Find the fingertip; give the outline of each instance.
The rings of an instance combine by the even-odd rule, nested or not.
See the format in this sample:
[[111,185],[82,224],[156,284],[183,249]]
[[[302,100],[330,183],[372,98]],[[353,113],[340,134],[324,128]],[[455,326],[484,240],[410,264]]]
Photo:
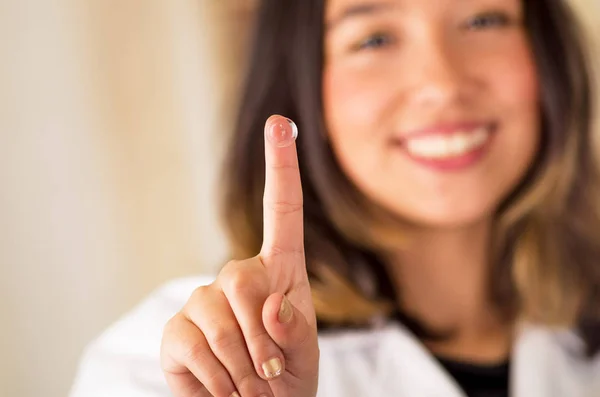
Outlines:
[[285,297],[284,294],[278,293],[274,293],[269,296],[265,302],[263,309],[263,322],[267,325],[275,325],[280,324],[279,317],[282,302]]
[[279,115],[273,115],[267,121],[265,127],[265,133],[267,141],[274,145],[276,147],[287,147],[292,145],[298,137],[298,127],[292,120]]
[[296,317],[294,307],[285,296],[284,294],[278,293],[273,293],[266,299],[263,309],[263,321],[265,328],[271,337],[279,347],[283,348],[287,345],[290,335],[294,333],[294,329],[296,326]]
[[286,324],[291,322],[293,318],[294,311],[293,307],[285,295],[284,294],[279,307],[278,316],[278,322],[282,324]]
[[280,348],[285,349],[292,347],[300,340],[302,340],[307,329],[306,322],[301,313],[289,300],[284,294],[278,293],[273,293],[267,299],[263,308],[263,320],[265,328],[273,340]]
[[280,293],[272,293],[265,302],[263,313],[265,322],[271,323],[284,326],[292,322],[294,315],[294,307],[285,295]]

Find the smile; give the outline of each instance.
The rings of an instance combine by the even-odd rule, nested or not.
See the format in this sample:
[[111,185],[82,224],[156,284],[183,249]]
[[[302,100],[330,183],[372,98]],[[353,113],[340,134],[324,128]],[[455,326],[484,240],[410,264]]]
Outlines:
[[490,137],[490,130],[485,127],[481,127],[472,131],[458,131],[452,134],[438,135],[430,135],[412,138],[406,141],[406,150],[413,156],[431,159],[440,159],[456,157],[464,155],[470,152],[475,151],[483,147]]
[[446,128],[434,129],[403,137],[399,143],[409,157],[422,165],[440,170],[458,170],[474,164],[483,157],[491,142],[494,128],[492,125],[480,125],[466,126],[454,128]]

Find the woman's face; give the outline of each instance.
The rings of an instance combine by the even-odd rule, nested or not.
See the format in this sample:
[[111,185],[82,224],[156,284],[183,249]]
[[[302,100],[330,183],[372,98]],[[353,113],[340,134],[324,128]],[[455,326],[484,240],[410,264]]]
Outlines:
[[526,32],[522,23],[522,6],[520,0],[327,0],[325,46],[326,60],[324,70],[324,105],[329,138],[338,160],[351,181],[370,199],[415,224],[430,227],[456,227],[487,219],[494,213],[499,203],[523,177],[535,157],[539,136],[538,85],[534,63]]

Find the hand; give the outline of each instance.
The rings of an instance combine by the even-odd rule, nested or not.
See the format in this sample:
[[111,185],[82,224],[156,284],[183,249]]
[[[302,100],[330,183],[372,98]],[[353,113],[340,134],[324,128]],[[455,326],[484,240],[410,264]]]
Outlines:
[[315,314],[306,269],[304,249],[302,192],[295,141],[297,128],[282,116],[272,116],[265,125],[265,147],[266,175],[264,197],[264,240],[259,256],[241,261],[232,261],[223,268],[213,284],[197,288],[182,310],[169,321],[164,330],[161,352],[161,364],[169,386],[176,397],[260,397],[315,397],[317,388],[319,355]]

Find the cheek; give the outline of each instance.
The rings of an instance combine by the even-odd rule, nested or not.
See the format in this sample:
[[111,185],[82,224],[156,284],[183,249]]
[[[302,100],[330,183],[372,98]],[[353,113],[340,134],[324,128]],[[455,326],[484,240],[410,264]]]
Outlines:
[[323,95],[326,127],[330,144],[338,163],[348,178],[364,191],[364,182],[367,175],[380,175],[376,171],[382,167],[377,160],[382,154],[377,142],[378,131],[382,131],[381,125],[384,118],[385,106],[390,90],[379,87],[376,79],[361,76],[354,71],[344,70],[341,66],[334,69],[326,69],[324,75]]
[[527,41],[524,38],[520,40],[514,40],[497,54],[491,54],[482,58],[476,69],[471,70],[472,74],[479,76],[479,81],[484,81],[486,88],[480,100],[492,112],[500,119],[501,127],[492,155],[493,160],[500,165],[505,158],[510,160],[500,177],[506,178],[506,183],[517,183],[514,179],[526,172],[537,152],[540,135],[540,115],[539,84],[535,61]]
[[351,69],[341,66],[334,68],[326,68],[324,72],[323,93],[326,122],[329,135],[334,147],[348,145],[373,137],[377,132],[385,111],[385,105],[389,102],[390,90],[381,83],[381,79],[366,76]]
[[383,169],[387,168],[387,163],[384,159],[381,143],[387,128],[386,122],[390,120],[389,113],[394,111],[389,104],[393,102],[394,91],[389,88],[389,79],[382,79],[380,75],[364,73],[340,64],[333,68],[326,68],[324,72],[323,89],[323,94],[326,128],[332,149],[337,160],[347,176],[358,186],[365,190],[365,181],[379,179]]
[[480,65],[480,71],[485,74],[485,80],[501,111],[519,116],[516,122],[537,122],[539,111],[539,86],[535,63],[530,49],[524,40],[513,46],[509,56],[497,57],[492,56],[488,61]]

